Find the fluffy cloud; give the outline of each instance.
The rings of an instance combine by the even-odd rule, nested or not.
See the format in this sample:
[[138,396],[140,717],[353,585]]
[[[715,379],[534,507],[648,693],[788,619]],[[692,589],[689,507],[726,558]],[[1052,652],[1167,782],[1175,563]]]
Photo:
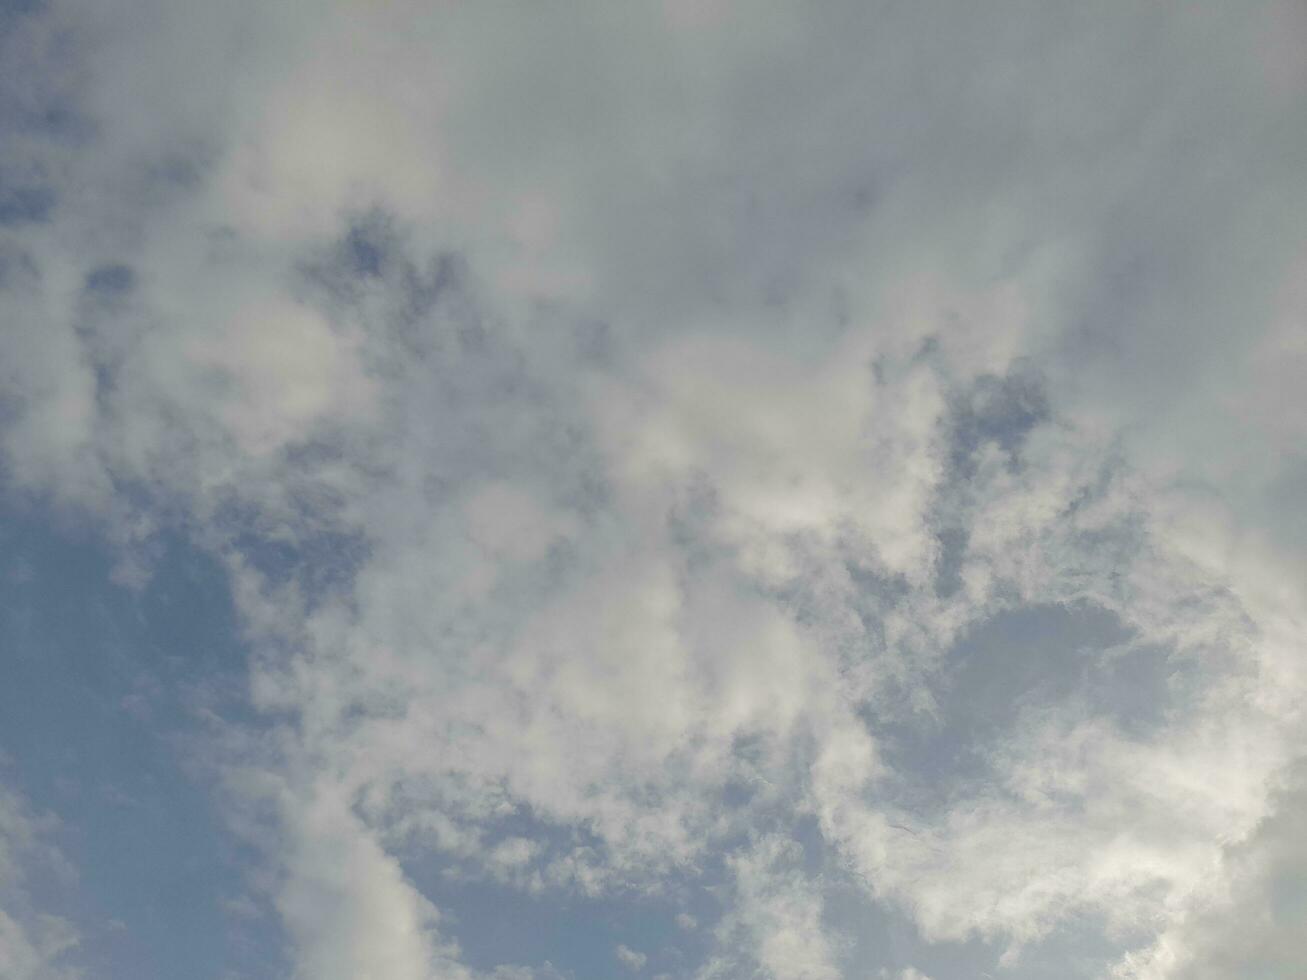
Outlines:
[[1144,955],[1128,958],[1117,972],[1124,977],[1177,977],[1186,980],[1220,980],[1250,976],[1291,976],[1307,953],[1299,925],[1306,896],[1307,860],[1298,830],[1303,805],[1302,766],[1301,761],[1286,773],[1286,782],[1272,798],[1269,812],[1250,835],[1226,848],[1220,860],[1219,888],[1209,899],[1166,933]]
[[633,971],[638,971],[643,968],[647,960],[647,956],[620,943],[615,950],[617,959],[627,968]]
[[819,894],[799,869],[802,855],[795,843],[768,837],[732,860],[738,894],[733,912],[718,928],[718,939],[723,951],[698,974],[705,979],[754,973],[754,963],[765,977],[791,977],[797,980],[829,980],[840,976],[837,953],[822,922],[822,902]]
[[[4,152],[5,174],[44,175],[51,213],[2,227],[4,470],[11,487],[91,512],[128,557],[162,528],[182,530],[224,561],[250,642],[250,699],[276,737],[222,758],[231,811],[270,806],[271,893],[302,977],[464,977],[453,928],[418,885],[412,858],[423,853],[528,893],[655,894],[719,861],[730,881],[703,976],[837,977],[862,964],[823,916],[828,883],[795,848],[798,821],[815,817],[832,865],[932,942],[989,940],[1010,968],[1073,919],[1098,922],[1122,976],[1233,976],[1239,949],[1212,950],[1194,924],[1220,905],[1272,932],[1282,900],[1266,863],[1301,799],[1277,788],[1301,740],[1304,546],[1273,533],[1302,470],[1294,449],[1301,255],[1302,79],[1277,51],[1293,5],[1164,13],[1132,5],[831,7],[818,18],[778,5],[551,12],[318,3],[291,6],[122,5],[121,19],[74,4],[19,16],[6,40],[7,124],[24,137]],[[84,123],[75,141],[47,124],[53,106]]]

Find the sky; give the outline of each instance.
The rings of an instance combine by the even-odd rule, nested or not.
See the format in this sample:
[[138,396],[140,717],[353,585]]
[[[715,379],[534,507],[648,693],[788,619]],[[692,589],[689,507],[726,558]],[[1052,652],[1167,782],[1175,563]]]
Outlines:
[[0,979],[9,980],[1291,980],[1307,957],[1307,166],[1307,8],[1298,0],[883,2],[434,3],[417,0],[0,0]]

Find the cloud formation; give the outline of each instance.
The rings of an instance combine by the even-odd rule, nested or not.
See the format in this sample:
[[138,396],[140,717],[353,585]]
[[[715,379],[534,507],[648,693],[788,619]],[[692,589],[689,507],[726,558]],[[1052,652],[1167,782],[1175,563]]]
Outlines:
[[[1295,52],[1307,25],[1289,1],[1173,9],[1074,4],[684,5],[432,9],[412,2],[195,5],[67,2],[3,8],[0,185],[0,453],[5,493],[87,521],[113,546],[123,584],[148,582],[162,536],[179,535],[223,565],[248,652],[246,713],[210,719],[210,740],[192,751],[225,818],[258,857],[249,890],[278,914],[291,976],[324,980],[589,976],[526,954],[525,934],[487,963],[471,950],[485,888],[550,904],[592,899],[683,924],[659,938],[621,930],[591,940],[605,968],[691,977],[1022,976],[1051,961],[1070,975],[1183,980],[1292,975],[1295,817],[1300,818],[1307,537],[1292,505],[1306,484],[1300,441],[1307,80]],[[0,955],[32,965],[70,945],[6,924]],[[911,950],[871,948],[872,925],[911,936]]]

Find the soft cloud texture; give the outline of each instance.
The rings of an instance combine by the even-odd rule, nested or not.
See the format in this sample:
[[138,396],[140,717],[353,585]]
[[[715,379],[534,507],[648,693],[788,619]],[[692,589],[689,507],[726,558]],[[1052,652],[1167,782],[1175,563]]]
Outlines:
[[68,920],[38,906],[33,901],[32,890],[42,879],[71,877],[72,871],[56,846],[48,840],[53,818],[38,817],[21,796],[0,786],[0,972],[17,980],[67,980],[78,975],[69,965],[70,954],[78,944],[77,930]]
[[[1296,67],[1307,28],[1292,2],[1145,8],[1135,4],[652,5],[635,9],[340,4],[69,3],[4,8],[0,237],[0,445],[5,494],[91,524],[117,554],[117,580],[138,589],[157,572],[160,539],[177,534],[224,569],[247,654],[242,711],[209,712],[188,760],[247,849],[249,893],[278,915],[289,975],[319,980],[612,975],[930,978],[1041,975],[1200,978],[1292,975],[1303,711],[1307,541],[1293,507],[1307,471],[1300,451],[1307,75]],[[546,903],[598,900],[616,911],[590,939],[598,967],[527,961],[525,928],[478,963],[471,938],[498,916],[484,891]],[[27,898],[0,940],[22,978],[76,949]],[[874,925],[913,936],[911,950],[873,948]]]

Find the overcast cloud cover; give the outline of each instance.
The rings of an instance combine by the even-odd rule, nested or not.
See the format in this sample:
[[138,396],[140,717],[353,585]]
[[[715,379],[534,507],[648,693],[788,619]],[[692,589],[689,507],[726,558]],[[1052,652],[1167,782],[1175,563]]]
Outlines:
[[1307,970],[1307,510],[1307,8],[1298,0],[1188,2],[439,3],[410,0],[0,0],[0,976],[8,980],[575,980],[602,978],[1290,980]]

